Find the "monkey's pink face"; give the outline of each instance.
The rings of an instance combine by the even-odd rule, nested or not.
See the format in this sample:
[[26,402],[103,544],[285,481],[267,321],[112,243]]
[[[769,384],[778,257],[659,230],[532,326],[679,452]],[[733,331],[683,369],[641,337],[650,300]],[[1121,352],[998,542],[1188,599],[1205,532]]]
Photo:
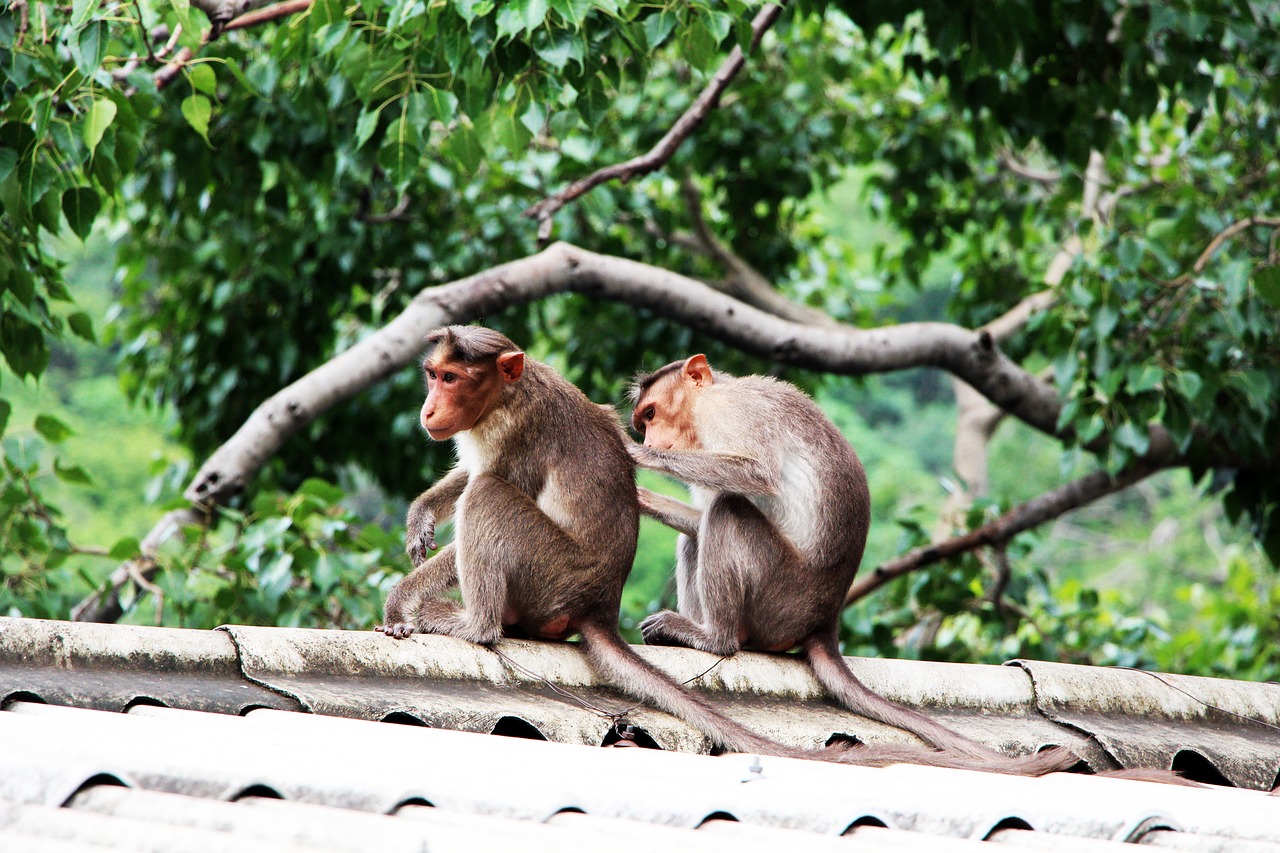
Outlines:
[[420,415],[421,424],[433,440],[442,441],[473,428],[497,406],[504,386],[518,380],[522,374],[525,354],[518,351],[499,354],[491,360],[469,363],[439,353],[438,349],[423,362],[427,394]]
[[680,382],[662,382],[656,384],[639,400],[632,414],[632,425],[639,432],[643,433],[643,445],[657,449],[692,450],[701,447],[693,419],[693,395],[698,392],[686,388]]

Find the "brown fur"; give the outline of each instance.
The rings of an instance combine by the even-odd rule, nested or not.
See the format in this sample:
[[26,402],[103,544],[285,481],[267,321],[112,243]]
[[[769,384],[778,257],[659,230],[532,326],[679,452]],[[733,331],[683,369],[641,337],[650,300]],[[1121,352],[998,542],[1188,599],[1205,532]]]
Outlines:
[[1047,750],[1025,759],[1013,759],[950,730],[924,715],[876,695],[851,672],[839,651],[837,635],[844,596],[861,561],[870,519],[870,503],[865,471],[851,446],[810,399],[791,385],[764,377],[733,377],[710,369],[702,355],[643,376],[635,385],[633,425],[645,433],[645,444],[630,447],[637,463],[690,484],[696,509],[641,489],[643,511],[680,531],[677,555],[678,610],[653,614],[640,625],[647,643],[687,646],[726,656],[742,648],[774,652],[803,647],[820,683],[846,708],[875,720],[904,729],[953,756],[970,759],[983,769],[1038,774],[1068,768],[1078,760],[1068,749]]

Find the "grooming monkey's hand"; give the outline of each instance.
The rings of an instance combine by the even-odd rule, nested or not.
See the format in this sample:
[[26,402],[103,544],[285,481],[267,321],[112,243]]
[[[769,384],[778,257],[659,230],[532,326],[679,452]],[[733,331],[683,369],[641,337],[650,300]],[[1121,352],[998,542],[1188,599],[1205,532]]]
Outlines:
[[633,460],[639,466],[646,467],[655,461],[656,455],[652,449],[645,445],[630,440],[626,445],[627,449]]
[[426,561],[428,552],[436,550],[437,544],[434,537],[435,523],[434,513],[425,513],[419,523],[411,523],[406,531],[406,552],[415,568],[419,567]]

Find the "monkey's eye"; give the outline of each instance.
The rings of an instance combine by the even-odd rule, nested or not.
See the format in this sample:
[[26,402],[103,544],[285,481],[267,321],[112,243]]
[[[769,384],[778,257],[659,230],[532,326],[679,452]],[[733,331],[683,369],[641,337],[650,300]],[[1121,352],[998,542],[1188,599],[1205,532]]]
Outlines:
[[457,378],[456,374],[451,372],[447,372],[442,375],[443,380],[446,384],[454,382]]
[[434,381],[437,377],[436,371],[428,369],[426,372],[429,379]]
[[646,409],[642,415],[642,419],[646,421],[652,421],[656,414],[656,410],[655,406],[651,405]]

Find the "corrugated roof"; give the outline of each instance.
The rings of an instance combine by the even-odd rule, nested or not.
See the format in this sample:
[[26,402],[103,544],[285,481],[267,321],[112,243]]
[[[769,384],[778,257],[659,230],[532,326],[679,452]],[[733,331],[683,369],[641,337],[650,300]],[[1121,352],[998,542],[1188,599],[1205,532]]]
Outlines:
[[[640,708],[630,718],[667,751],[597,748],[611,735],[610,723],[527,673],[536,673],[592,704],[616,711],[635,702],[597,683],[575,646],[503,641],[501,654],[449,638],[420,636],[399,643],[374,633],[242,627],[207,632],[0,618],[0,849],[388,850],[585,847],[698,849],[820,849],[854,839],[865,850],[972,849],[983,839],[1025,849],[1105,850],[1125,840],[1180,849],[1280,851],[1280,799],[1258,791],[1170,786],[1069,774],[1033,779],[901,765],[878,769],[739,755],[709,757],[706,738],[665,714]],[[1013,751],[1068,744],[1096,767],[1182,764],[1242,787],[1270,789],[1280,769],[1280,686],[1026,662],[1000,667],[852,659],[851,663],[871,687],[992,745]],[[786,743],[816,745],[839,733],[874,742],[908,738],[827,704],[804,664],[784,657],[743,654],[724,661],[690,650],[640,647],[638,651],[681,681],[713,668],[695,684],[725,712]],[[497,730],[560,743],[484,736]]]

